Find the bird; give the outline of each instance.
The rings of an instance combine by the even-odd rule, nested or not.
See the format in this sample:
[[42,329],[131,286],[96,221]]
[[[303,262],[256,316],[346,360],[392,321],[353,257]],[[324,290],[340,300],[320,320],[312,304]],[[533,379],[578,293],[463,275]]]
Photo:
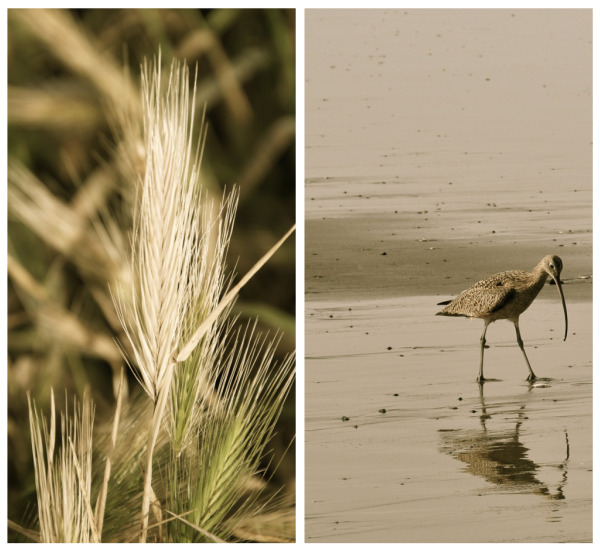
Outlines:
[[516,330],[517,342],[523,354],[529,370],[528,381],[534,381],[536,377],[532,369],[525,350],[519,327],[519,317],[531,304],[540,292],[549,276],[554,280],[561,297],[565,320],[565,330],[564,341],[567,337],[568,325],[567,310],[560,277],[563,266],[562,260],[557,255],[546,255],[531,271],[513,270],[497,273],[476,283],[453,299],[437,303],[446,307],[435,315],[448,316],[459,316],[483,319],[484,327],[480,340],[481,351],[479,373],[477,379],[479,383],[484,383],[483,368],[484,348],[486,348],[486,332],[490,323],[503,319],[513,322]]

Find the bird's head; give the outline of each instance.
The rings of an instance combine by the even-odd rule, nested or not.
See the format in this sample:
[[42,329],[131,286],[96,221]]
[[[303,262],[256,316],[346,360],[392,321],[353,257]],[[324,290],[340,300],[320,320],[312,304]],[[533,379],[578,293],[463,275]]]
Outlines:
[[548,255],[542,259],[541,263],[542,267],[554,280],[557,285],[559,280],[563,265],[561,258],[555,255]]

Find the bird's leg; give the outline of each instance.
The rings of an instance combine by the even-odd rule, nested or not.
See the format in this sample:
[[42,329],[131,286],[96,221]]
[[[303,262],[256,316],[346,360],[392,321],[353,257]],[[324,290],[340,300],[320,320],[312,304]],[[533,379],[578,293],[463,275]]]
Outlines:
[[536,377],[532,369],[527,356],[525,352],[524,347],[523,341],[521,337],[518,322],[518,320],[513,321],[515,326],[518,344],[523,354],[527,364],[529,370],[529,374],[526,381],[532,381],[536,379]]
[[485,337],[487,328],[490,322],[484,321],[484,329],[480,339],[481,343],[480,362],[479,374],[476,381],[480,383],[485,381],[483,374],[483,368],[484,350],[486,345],[486,341]]

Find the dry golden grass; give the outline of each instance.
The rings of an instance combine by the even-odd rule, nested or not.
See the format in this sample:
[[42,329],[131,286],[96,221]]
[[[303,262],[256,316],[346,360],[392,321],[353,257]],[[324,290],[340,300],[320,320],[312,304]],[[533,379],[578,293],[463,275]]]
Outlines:
[[[293,380],[294,317],[294,241],[282,237],[294,220],[294,24],[291,10],[9,10],[9,72],[8,93],[9,149],[8,431],[9,443],[9,539],[67,540],[67,530],[58,531],[50,513],[72,521],[69,538],[120,542],[142,540],[181,542],[203,540],[294,540],[293,458],[294,408],[289,393]],[[160,50],[164,60],[184,56],[198,72],[195,80],[176,62],[170,98],[156,80],[158,68],[146,72],[144,104],[136,69]],[[58,497],[44,490],[59,479],[70,486],[73,502],[61,511]],[[68,389],[66,396],[85,397],[79,410],[55,405],[52,390]],[[189,182],[174,195],[154,195],[144,211],[144,193],[158,190],[162,183]],[[72,422],[55,430],[55,443],[44,432],[44,417],[51,428],[58,410]],[[196,152],[203,151],[199,121],[205,108],[209,124],[201,168]],[[261,327],[241,323],[246,311],[265,316]],[[63,467],[59,475],[43,465],[57,453]],[[121,378],[124,352],[136,377]],[[278,241],[279,252],[266,263],[277,247],[262,258],[257,276],[252,266]],[[19,430],[30,417],[34,457],[28,434]],[[272,340],[258,337],[267,330],[277,336]],[[242,279],[232,275],[227,266],[235,266]],[[155,187],[144,186],[154,173]],[[93,447],[92,462],[85,447]],[[196,488],[188,484],[194,473]]]

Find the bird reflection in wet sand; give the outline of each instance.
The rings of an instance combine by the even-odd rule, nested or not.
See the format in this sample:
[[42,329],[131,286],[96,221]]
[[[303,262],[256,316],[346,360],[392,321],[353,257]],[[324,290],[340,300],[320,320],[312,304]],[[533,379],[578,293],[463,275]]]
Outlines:
[[512,270],[495,274],[474,284],[454,299],[438,303],[438,305],[447,305],[436,315],[451,316],[459,316],[482,319],[484,323],[484,328],[480,341],[480,365],[477,381],[483,383],[485,379],[483,375],[483,366],[484,350],[486,346],[486,332],[489,324],[497,320],[504,319],[511,321],[515,325],[517,341],[525,359],[529,372],[527,380],[532,381],[536,379],[525,351],[519,328],[519,316],[528,308],[544,286],[548,276],[552,278],[558,289],[562,302],[565,320],[565,341],[567,336],[568,321],[565,301],[562,289],[560,277],[563,265],[562,261],[558,256],[548,255],[537,264],[532,271]]
[[525,418],[523,413],[524,405],[518,413],[518,419],[513,430],[491,431],[486,429],[486,420],[491,417],[487,414],[482,395],[483,408],[481,418],[482,430],[439,430],[442,442],[439,450],[466,464],[463,471],[479,477],[501,488],[500,490],[541,495],[549,499],[560,500],[565,498],[563,490],[567,480],[567,468],[569,456],[569,447],[568,436],[565,430],[566,448],[565,460],[553,466],[562,471],[562,478],[555,491],[551,490],[547,484],[539,480],[536,475],[542,467],[528,457],[528,448],[520,441],[520,428]]

